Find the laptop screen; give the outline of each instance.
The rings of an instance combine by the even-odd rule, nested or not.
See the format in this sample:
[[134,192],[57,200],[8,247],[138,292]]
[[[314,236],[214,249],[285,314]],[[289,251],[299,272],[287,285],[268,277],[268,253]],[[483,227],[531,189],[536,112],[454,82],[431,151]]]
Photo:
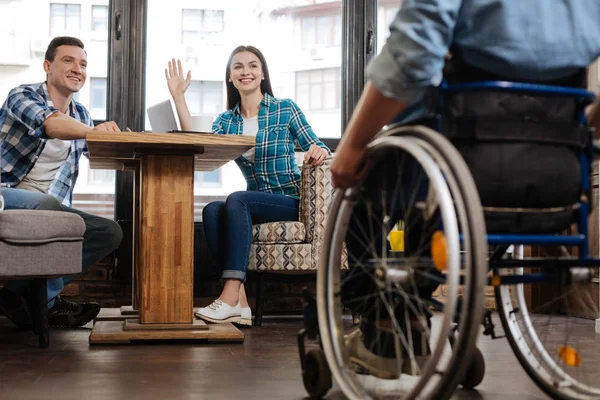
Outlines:
[[147,112],[150,122],[152,132],[158,132],[163,133],[179,129],[176,120],[170,100],[166,100],[152,106],[148,107]]

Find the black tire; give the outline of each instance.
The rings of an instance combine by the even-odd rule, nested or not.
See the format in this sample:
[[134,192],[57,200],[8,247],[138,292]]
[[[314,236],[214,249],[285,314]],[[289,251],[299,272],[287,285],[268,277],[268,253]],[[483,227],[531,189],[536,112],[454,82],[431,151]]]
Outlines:
[[466,389],[473,389],[481,383],[484,377],[485,373],[485,361],[483,355],[479,349],[480,348],[475,348],[472,355],[471,363],[466,372],[461,382],[461,386]]
[[304,363],[305,368],[302,372],[303,383],[306,390],[313,399],[320,399],[327,393],[332,386],[332,377],[324,354],[321,349],[311,349],[306,353]]

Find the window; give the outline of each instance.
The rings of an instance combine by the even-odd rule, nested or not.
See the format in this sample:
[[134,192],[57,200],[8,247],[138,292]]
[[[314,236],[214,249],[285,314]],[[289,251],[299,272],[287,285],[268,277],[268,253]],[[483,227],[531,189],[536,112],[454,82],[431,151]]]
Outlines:
[[102,120],[106,119],[106,111],[107,107],[106,103],[107,93],[107,82],[106,78],[90,78],[90,112],[93,119],[98,120]]
[[221,170],[218,169],[213,171],[207,172],[194,172],[194,185],[204,187],[220,187],[222,183],[221,180]]
[[92,8],[92,34],[94,40],[108,40],[108,6],[103,6],[94,5]]
[[219,44],[222,42],[224,26],[224,11],[220,10],[210,10],[182,9],[182,36],[181,40],[183,44],[195,45],[203,41],[207,41],[211,44]]
[[341,45],[341,35],[342,31],[341,26],[341,15],[324,15],[320,16],[313,16],[301,17],[301,21],[300,25],[301,29],[301,43],[302,49],[309,49],[314,46],[332,47]]
[[223,81],[192,81],[186,95],[191,115],[207,114],[216,115],[223,111]]
[[[207,114],[215,116],[226,111],[227,89],[224,81],[226,64],[231,51],[241,44],[250,44],[260,49],[267,61],[271,83],[276,98],[288,98],[297,102],[316,135],[324,139],[339,139],[342,133],[341,82],[342,44],[342,1],[328,0],[313,8],[313,0],[291,1],[250,0],[238,1],[208,0],[179,0],[169,1],[147,0],[144,63],[145,72],[145,105],[152,105],[171,98],[164,77],[164,69],[172,58],[181,59],[184,74],[191,71],[193,81],[185,93],[188,106],[192,115]],[[232,161],[215,171],[196,171],[194,188],[195,218],[200,219],[202,207],[210,201],[223,199],[232,192],[244,190],[247,186],[239,167]],[[145,128],[150,128],[149,120],[145,117]],[[314,47],[302,49],[306,42]],[[318,42],[322,46],[311,54]],[[171,25],[176,29],[165,29]],[[311,78],[310,71],[315,71]]]
[[[88,0],[0,1],[0,14],[3,20],[0,29],[3,56],[0,57],[0,103],[4,102],[11,89],[19,85],[39,82],[44,79],[43,60],[46,49],[52,37],[66,35],[78,37],[83,40],[89,63],[87,80],[79,92],[73,94],[73,99],[86,108],[96,120],[103,120],[106,116],[107,72],[108,58],[108,10],[111,0]],[[79,174],[73,192],[73,207],[86,212],[108,218],[114,218],[114,196],[115,188],[114,171],[90,170],[87,157],[80,157]],[[103,34],[103,42],[95,42],[90,39],[101,39]],[[23,22],[23,16],[28,16],[27,24]]]
[[81,30],[81,4],[70,4],[50,3],[50,36],[59,36],[67,33],[71,35]]
[[341,108],[341,89],[340,85],[341,79],[341,68],[328,68],[326,69],[318,69],[306,71],[300,71],[296,73],[296,101],[302,109],[314,111],[319,110],[333,110]]
[[402,1],[395,0],[393,1],[387,0],[385,1],[379,0],[379,8],[377,26],[377,53],[380,53],[382,48],[386,41],[390,33],[389,28],[400,8]]
[[93,185],[114,185],[115,171],[110,170],[89,169],[89,180],[88,184]]

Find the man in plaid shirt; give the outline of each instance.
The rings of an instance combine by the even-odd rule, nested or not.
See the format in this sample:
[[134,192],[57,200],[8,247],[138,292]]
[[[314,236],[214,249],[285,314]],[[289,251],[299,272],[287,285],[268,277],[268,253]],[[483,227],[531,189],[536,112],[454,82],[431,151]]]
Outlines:
[[[116,222],[70,208],[73,190],[77,178],[79,158],[87,151],[85,138],[88,131],[121,131],[111,120],[94,127],[89,112],[80,104],[73,100],[73,94],[79,91],[86,81],[87,56],[82,41],[72,37],[57,37],[52,40],[47,49],[43,66],[47,76],[46,81],[41,83],[22,85],[11,90],[0,111],[0,195],[4,196],[5,209],[38,209],[71,212],[81,215],[86,225],[82,256],[82,270],[95,264],[119,246],[122,236],[122,231]],[[59,294],[72,277],[48,279],[49,321],[50,326],[76,327],[84,325],[96,317],[100,310],[99,303],[79,303],[62,299]],[[32,328],[32,321],[23,298],[26,283],[13,281],[0,290],[0,308],[8,318],[21,328]]]

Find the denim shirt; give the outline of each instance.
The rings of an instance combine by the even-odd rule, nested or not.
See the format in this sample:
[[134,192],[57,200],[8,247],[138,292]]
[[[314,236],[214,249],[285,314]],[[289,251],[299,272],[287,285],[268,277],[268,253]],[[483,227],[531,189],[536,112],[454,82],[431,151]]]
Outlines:
[[441,81],[445,58],[451,45],[458,47],[465,62],[470,65],[508,79],[531,81],[546,81],[562,79],[591,64],[600,54],[600,1],[594,0],[405,0],[390,27],[390,35],[380,55],[369,64],[367,75],[377,89],[385,95],[412,104],[419,102],[428,103]]
[[[277,99],[265,93],[260,105],[258,116],[258,131],[256,136],[255,157],[254,164],[242,156],[235,160],[242,172],[247,183],[247,190],[279,194],[298,199],[300,195],[300,183],[301,177],[300,170],[295,160],[295,146],[297,141],[303,151],[307,151],[313,144],[330,151],[316,136],[299,107],[291,99]],[[213,123],[212,131],[218,134],[232,134],[239,135],[243,134],[243,121],[238,103],[234,108],[219,115]]]
[[[45,133],[43,124],[48,117],[58,111],[53,105],[47,90],[47,86],[45,82],[36,84],[22,85],[11,90],[5,102],[0,110],[0,186],[16,187],[31,170],[45,147],[48,140],[52,140]],[[72,141],[70,151],[66,161],[59,169],[55,178],[48,189],[48,193],[56,198],[64,205],[70,206],[72,201],[72,193],[78,174],[79,159],[83,153],[87,154],[87,145],[84,139]],[[72,99],[69,105],[68,116],[93,128],[92,118],[85,107]]]

